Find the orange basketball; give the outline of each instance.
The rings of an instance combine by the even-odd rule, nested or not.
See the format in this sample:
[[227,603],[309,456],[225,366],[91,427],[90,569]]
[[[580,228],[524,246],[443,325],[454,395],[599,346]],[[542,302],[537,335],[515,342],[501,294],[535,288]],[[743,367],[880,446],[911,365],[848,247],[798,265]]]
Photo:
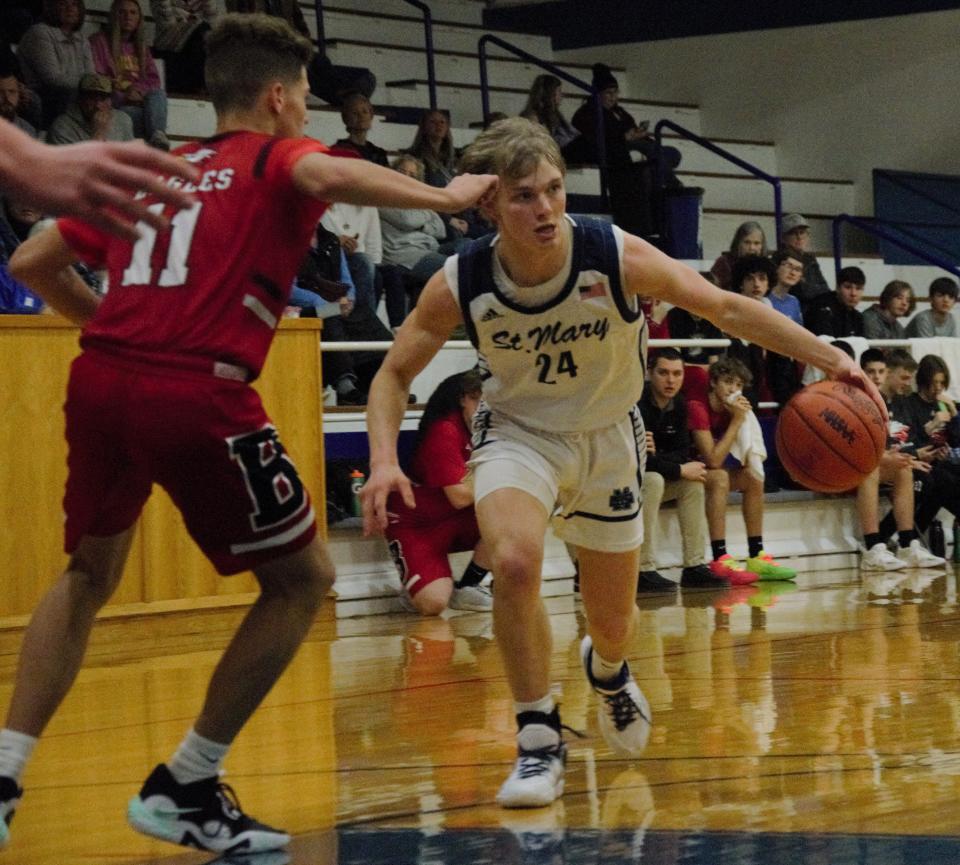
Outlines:
[[858,387],[835,381],[822,381],[810,385],[793,396],[781,410],[776,431],[776,448],[781,463],[792,478],[809,489],[820,492],[835,493],[853,489],[877,466],[886,446],[887,426],[874,402]]

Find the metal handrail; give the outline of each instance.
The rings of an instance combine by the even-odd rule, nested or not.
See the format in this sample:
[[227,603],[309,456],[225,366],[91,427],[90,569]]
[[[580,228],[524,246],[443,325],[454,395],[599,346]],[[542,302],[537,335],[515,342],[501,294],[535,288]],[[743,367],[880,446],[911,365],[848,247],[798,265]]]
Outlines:
[[887,241],[935,266],[945,270],[955,276],[960,278],[960,267],[935,254],[922,249],[910,241],[896,235],[884,228],[867,220],[843,213],[834,218],[832,225],[833,246],[836,280],[839,285],[839,275],[842,268],[841,263],[842,242],[840,230],[842,224],[847,223]]
[[[435,54],[433,38],[433,29],[432,14],[429,6],[419,0],[400,0],[418,9],[422,13],[424,24],[424,41],[427,64],[427,73],[430,108],[437,109],[437,85],[435,67]],[[323,16],[323,0],[314,0],[317,26],[317,43],[320,51],[325,53],[325,30]]]
[[590,85],[550,62],[542,59],[492,34],[486,34],[478,40],[478,51],[483,122],[487,124],[490,114],[489,83],[487,68],[487,44],[492,43],[520,58],[577,87],[588,92],[594,100],[596,121],[597,159],[601,182],[601,195],[604,207],[608,207],[607,182],[607,170],[604,121],[600,93]]
[[[658,156],[662,147],[663,128],[669,128],[681,136],[710,151],[739,167],[754,176],[771,184],[774,190],[774,204],[776,239],[779,246],[782,224],[782,191],[780,178],[769,174],[712,142],[698,135],[668,119],[662,119],[656,124],[654,132]],[[664,184],[663,159],[658,157],[659,186],[662,190]]]

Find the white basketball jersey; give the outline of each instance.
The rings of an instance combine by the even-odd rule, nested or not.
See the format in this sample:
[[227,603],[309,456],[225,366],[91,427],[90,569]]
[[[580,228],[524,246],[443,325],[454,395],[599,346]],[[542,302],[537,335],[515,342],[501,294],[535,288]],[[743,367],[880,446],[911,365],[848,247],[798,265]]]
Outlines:
[[[585,432],[621,422],[640,397],[643,385],[647,330],[637,297],[626,297],[622,284],[622,233],[611,224],[579,216],[571,220],[572,252],[569,273],[558,293],[539,306],[523,306],[510,299],[497,284],[494,274],[495,236],[482,238],[446,263],[445,274],[462,310],[468,335],[478,351],[484,400],[491,409],[526,427],[553,432]],[[536,297],[538,286],[529,290]]]

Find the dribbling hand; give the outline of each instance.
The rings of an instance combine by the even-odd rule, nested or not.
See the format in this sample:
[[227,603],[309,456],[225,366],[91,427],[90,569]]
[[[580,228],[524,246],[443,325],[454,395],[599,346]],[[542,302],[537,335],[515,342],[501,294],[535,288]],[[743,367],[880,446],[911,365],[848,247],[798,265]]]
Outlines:
[[414,509],[416,505],[411,483],[398,465],[385,468],[371,467],[370,475],[359,492],[363,516],[363,531],[365,536],[383,534],[388,525],[388,518],[386,505],[389,494],[394,491],[399,492],[405,504]]

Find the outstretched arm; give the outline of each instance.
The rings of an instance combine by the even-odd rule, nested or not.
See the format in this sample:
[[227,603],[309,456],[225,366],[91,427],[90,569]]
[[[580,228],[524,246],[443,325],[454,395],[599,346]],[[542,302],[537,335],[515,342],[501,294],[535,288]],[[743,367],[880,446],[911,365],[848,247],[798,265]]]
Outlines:
[[397,438],[407,404],[407,398],[412,381],[440,349],[452,330],[462,321],[460,311],[441,269],[429,280],[412,312],[405,320],[372,383],[368,394],[367,423],[370,451],[370,475],[361,492],[365,534],[380,533],[387,527],[386,501],[390,491],[398,490],[408,506],[414,507],[415,503],[410,483],[399,467],[397,452]]
[[624,246],[624,274],[628,292],[643,296],[659,297],[709,320],[724,332],[750,341],[780,354],[792,357],[821,369],[831,378],[847,382],[861,388],[872,398],[883,418],[887,417],[886,406],[877,389],[855,362],[843,352],[820,339],[771,307],[744,296],[720,289],[703,279],[697,272],[664,254],[639,238],[626,234]]
[[155,199],[178,208],[190,207],[194,200],[182,191],[169,188],[158,175],[182,177],[187,180],[199,180],[199,173],[185,161],[139,142],[91,142],[55,147],[38,142],[5,120],[0,120],[0,189],[20,201],[33,204],[45,213],[78,217],[103,230],[130,240],[137,239],[135,224],[142,220],[161,230],[167,226],[167,219],[147,210],[145,203],[133,197],[140,190],[150,193]]
[[453,213],[466,209],[496,188],[497,178],[493,175],[460,175],[444,188],[432,187],[392,170],[364,160],[333,156],[322,153],[310,153],[299,159],[293,168],[293,182],[301,192],[324,201],[399,208],[421,208]]

